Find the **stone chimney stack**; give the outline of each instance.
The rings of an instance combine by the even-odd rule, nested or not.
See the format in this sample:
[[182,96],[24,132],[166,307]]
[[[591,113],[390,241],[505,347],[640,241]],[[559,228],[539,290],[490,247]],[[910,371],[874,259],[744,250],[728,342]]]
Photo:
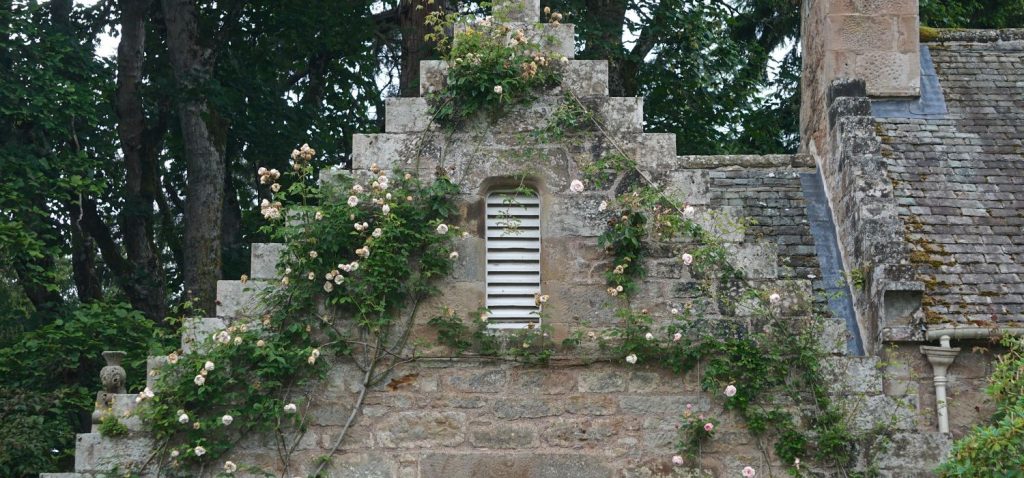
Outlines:
[[802,0],[802,46],[801,151],[818,155],[825,154],[826,98],[828,87],[835,78],[863,79],[866,83],[868,97],[872,98],[915,97],[920,95],[920,70],[918,0]]

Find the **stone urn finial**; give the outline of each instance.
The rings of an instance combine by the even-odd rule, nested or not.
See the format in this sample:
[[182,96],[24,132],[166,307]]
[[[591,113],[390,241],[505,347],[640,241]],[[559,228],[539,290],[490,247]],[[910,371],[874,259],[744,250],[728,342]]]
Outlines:
[[126,393],[126,371],[122,366],[122,362],[127,353],[123,351],[105,351],[101,353],[107,363],[100,371],[100,376],[104,391],[108,393],[121,394]]

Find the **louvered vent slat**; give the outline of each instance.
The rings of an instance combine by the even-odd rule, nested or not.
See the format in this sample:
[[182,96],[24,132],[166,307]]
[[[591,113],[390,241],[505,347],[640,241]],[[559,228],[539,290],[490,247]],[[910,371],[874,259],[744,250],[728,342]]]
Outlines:
[[489,323],[492,328],[521,328],[540,321],[534,295],[540,291],[540,205],[538,197],[511,191],[498,191],[490,194],[486,202],[486,253],[487,263],[486,268],[487,306],[490,311]]

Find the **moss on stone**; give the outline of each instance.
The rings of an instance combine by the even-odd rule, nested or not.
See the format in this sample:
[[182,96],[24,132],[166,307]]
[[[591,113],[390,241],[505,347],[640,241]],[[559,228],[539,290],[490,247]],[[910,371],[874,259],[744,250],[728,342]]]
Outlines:
[[926,42],[937,41],[940,36],[940,30],[936,28],[921,25],[919,29],[919,40],[922,42]]

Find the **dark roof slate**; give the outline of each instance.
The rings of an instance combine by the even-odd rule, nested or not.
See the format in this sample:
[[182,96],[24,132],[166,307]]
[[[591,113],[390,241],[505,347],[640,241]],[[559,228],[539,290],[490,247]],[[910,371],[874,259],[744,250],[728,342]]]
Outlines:
[[911,250],[910,260],[918,265],[925,286],[924,309],[927,322],[950,322],[989,325],[993,322],[1024,322],[1024,32],[943,32],[928,46],[949,112],[945,117],[925,119],[876,118],[900,213]]

